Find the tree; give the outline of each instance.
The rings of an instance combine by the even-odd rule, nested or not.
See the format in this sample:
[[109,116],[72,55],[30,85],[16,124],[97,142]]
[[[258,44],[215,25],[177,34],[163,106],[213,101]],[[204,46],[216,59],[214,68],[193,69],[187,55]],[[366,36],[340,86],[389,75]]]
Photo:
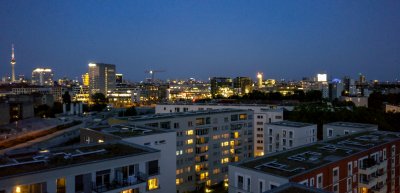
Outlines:
[[92,103],[93,103],[90,108],[92,112],[93,111],[102,111],[107,105],[108,100],[107,99],[104,94],[100,93],[96,93],[92,95],[91,98]]
[[68,104],[72,103],[71,102],[71,97],[68,91],[65,91],[65,92],[62,96],[63,103]]
[[133,106],[131,107],[130,107],[123,111],[120,111],[118,115],[121,117],[126,116],[136,116],[137,114],[136,108]]

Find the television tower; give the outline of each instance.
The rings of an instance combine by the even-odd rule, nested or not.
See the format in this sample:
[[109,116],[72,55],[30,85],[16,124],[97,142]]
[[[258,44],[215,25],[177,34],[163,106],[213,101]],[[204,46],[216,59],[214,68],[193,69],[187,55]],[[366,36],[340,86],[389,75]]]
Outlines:
[[11,82],[15,82],[15,67],[14,67],[16,63],[14,52],[14,44],[12,44],[12,54],[11,58],[12,72]]

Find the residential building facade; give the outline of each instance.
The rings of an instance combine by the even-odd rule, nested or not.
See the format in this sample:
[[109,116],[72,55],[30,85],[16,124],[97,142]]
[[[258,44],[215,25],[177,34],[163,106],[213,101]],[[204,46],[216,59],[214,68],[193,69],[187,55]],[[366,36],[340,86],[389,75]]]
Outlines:
[[366,132],[343,136],[335,139],[320,142],[269,155],[249,161],[229,166],[229,193],[235,193],[264,192],[292,182],[334,193],[370,193],[380,192],[384,193],[395,192],[399,192],[399,186],[400,182],[399,175],[399,155],[400,137],[399,133],[378,131],[368,131]]
[[241,105],[235,104],[229,105],[231,104],[157,104],[155,110],[156,108],[156,114],[178,112],[182,112],[201,111],[213,109],[224,109],[222,108],[236,109],[251,110],[254,112],[253,125],[254,141],[253,139],[254,147],[254,156],[262,156],[267,152],[264,148],[264,123],[271,123],[281,121],[283,120],[283,109],[273,105],[257,105],[245,104]]
[[333,123],[328,123],[323,125],[323,140],[330,139],[341,136],[360,132],[378,130],[378,126],[377,125],[361,123],[343,122],[331,122]]

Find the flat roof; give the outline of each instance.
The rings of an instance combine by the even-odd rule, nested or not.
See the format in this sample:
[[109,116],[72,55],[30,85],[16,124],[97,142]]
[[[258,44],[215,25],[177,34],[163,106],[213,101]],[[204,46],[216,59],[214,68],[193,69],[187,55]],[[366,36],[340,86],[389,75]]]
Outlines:
[[359,128],[364,129],[372,127],[377,127],[377,125],[371,124],[360,123],[348,122],[331,122],[333,123],[328,123],[323,125],[330,126],[337,126],[351,128]]
[[18,151],[18,154],[12,153],[0,156],[0,178],[8,178],[14,176],[18,176],[30,173],[44,172],[44,171],[68,167],[72,167],[76,165],[88,164],[93,162],[106,161],[111,159],[115,159],[140,155],[156,152],[159,152],[157,150],[137,145],[120,142],[115,143],[93,144],[87,144],[75,146],[71,146],[39,151]]
[[224,113],[236,113],[234,112],[241,113],[245,113],[252,110],[237,109],[233,109],[225,108],[223,109],[213,109],[202,111],[191,111],[185,112],[169,113],[157,114],[149,115],[137,116],[129,117],[128,120],[131,121],[138,121],[154,119],[165,119],[172,118],[187,117],[203,115],[219,114]]
[[284,121],[273,122],[271,123],[266,123],[269,125],[286,126],[287,127],[297,127],[297,128],[301,127],[305,127],[314,125],[316,124],[305,123],[301,122],[297,122],[284,120]]
[[151,127],[142,125],[137,125],[126,123],[128,124],[124,124],[114,125],[108,128],[104,128],[100,129],[100,131],[106,133],[118,136],[119,137],[124,138],[140,136],[156,134],[163,133],[172,132],[176,133],[175,132],[174,130],[168,130]]
[[400,134],[392,132],[376,131],[370,131],[366,132],[358,133],[341,137],[327,141],[323,141],[271,154],[260,158],[256,158],[252,160],[238,164],[236,166],[259,171],[265,173],[288,178],[301,174],[306,171],[310,171],[336,161],[380,145],[388,142],[400,140]]

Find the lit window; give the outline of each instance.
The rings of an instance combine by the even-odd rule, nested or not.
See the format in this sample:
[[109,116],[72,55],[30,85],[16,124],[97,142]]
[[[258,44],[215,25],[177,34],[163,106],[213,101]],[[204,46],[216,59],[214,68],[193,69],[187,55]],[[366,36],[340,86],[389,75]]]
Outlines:
[[193,133],[193,130],[188,130],[187,133],[187,135],[193,135],[194,131]]
[[158,189],[158,179],[156,178],[151,178],[153,179],[149,179],[148,182],[148,190],[151,190]]
[[239,138],[239,132],[234,132],[234,136],[235,140],[237,138]]
[[220,160],[222,161],[221,162],[222,164],[227,163],[229,162],[229,158],[224,158]]
[[187,144],[192,144],[193,143],[193,139],[188,139],[187,142]]

